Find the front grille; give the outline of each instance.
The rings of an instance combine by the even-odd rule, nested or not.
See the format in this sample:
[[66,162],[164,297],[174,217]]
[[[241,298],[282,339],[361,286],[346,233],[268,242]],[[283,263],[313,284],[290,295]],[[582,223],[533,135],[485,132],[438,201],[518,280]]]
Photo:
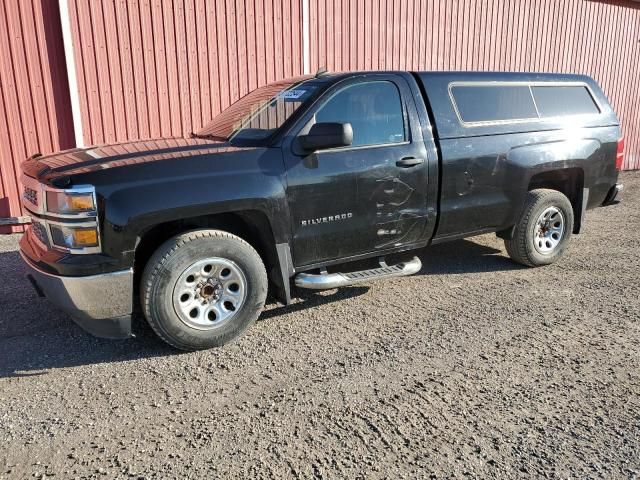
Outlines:
[[24,188],[23,195],[23,199],[31,204],[36,207],[38,206],[38,192],[35,190],[29,187],[25,186]]
[[32,221],[32,230],[35,237],[47,247],[49,247],[49,243],[45,225],[37,221]]

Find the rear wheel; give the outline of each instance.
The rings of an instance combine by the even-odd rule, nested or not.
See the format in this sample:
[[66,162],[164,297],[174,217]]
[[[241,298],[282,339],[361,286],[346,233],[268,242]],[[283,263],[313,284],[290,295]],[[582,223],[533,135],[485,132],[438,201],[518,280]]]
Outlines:
[[523,212],[516,226],[512,238],[504,241],[508,254],[514,261],[529,266],[541,266],[553,263],[561,257],[565,250],[572,232],[574,221],[573,208],[568,198],[560,192],[548,189],[538,189],[528,192]]
[[146,265],[141,282],[141,300],[143,310],[148,322],[161,339],[175,347],[186,351],[221,346],[239,337],[259,316],[265,301],[267,290],[267,278],[264,265],[259,255],[247,242],[236,236],[220,230],[195,230],[174,237],[163,244],[154,254]]

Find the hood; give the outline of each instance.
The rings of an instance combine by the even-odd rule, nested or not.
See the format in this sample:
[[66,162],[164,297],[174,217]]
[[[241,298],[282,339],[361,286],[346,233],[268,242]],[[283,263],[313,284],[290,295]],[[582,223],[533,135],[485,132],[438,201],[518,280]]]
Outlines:
[[203,139],[171,138],[173,139],[148,140],[82,148],[68,150],[45,156],[34,156],[24,162],[22,167],[25,174],[43,181],[51,181],[57,178],[70,176],[100,170],[109,169],[131,165],[215,153],[221,153],[245,150],[247,148],[234,147],[225,142]]

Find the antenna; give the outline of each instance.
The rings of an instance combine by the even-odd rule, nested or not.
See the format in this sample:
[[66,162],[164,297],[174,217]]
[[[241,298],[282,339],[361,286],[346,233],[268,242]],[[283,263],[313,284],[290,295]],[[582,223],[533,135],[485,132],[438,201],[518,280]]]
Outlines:
[[315,78],[319,78],[329,73],[326,67],[320,67],[317,71],[315,75]]

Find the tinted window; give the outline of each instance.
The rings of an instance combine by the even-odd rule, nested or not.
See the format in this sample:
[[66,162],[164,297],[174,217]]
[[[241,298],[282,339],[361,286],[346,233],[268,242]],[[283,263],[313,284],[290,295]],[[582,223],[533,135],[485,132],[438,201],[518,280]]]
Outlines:
[[396,143],[405,141],[405,133],[403,111],[399,91],[393,83],[386,81],[378,81],[355,84],[344,88],[334,95],[317,111],[315,116],[316,122],[331,122],[350,123],[353,130],[353,146],[357,146]]
[[541,117],[548,117],[563,116],[583,114],[596,114],[600,112],[598,108],[586,87],[582,86],[533,86],[532,89],[538,110]]
[[538,115],[528,86],[465,86],[460,85],[452,87],[452,94],[461,118],[465,122],[510,121],[508,120],[537,119]]

